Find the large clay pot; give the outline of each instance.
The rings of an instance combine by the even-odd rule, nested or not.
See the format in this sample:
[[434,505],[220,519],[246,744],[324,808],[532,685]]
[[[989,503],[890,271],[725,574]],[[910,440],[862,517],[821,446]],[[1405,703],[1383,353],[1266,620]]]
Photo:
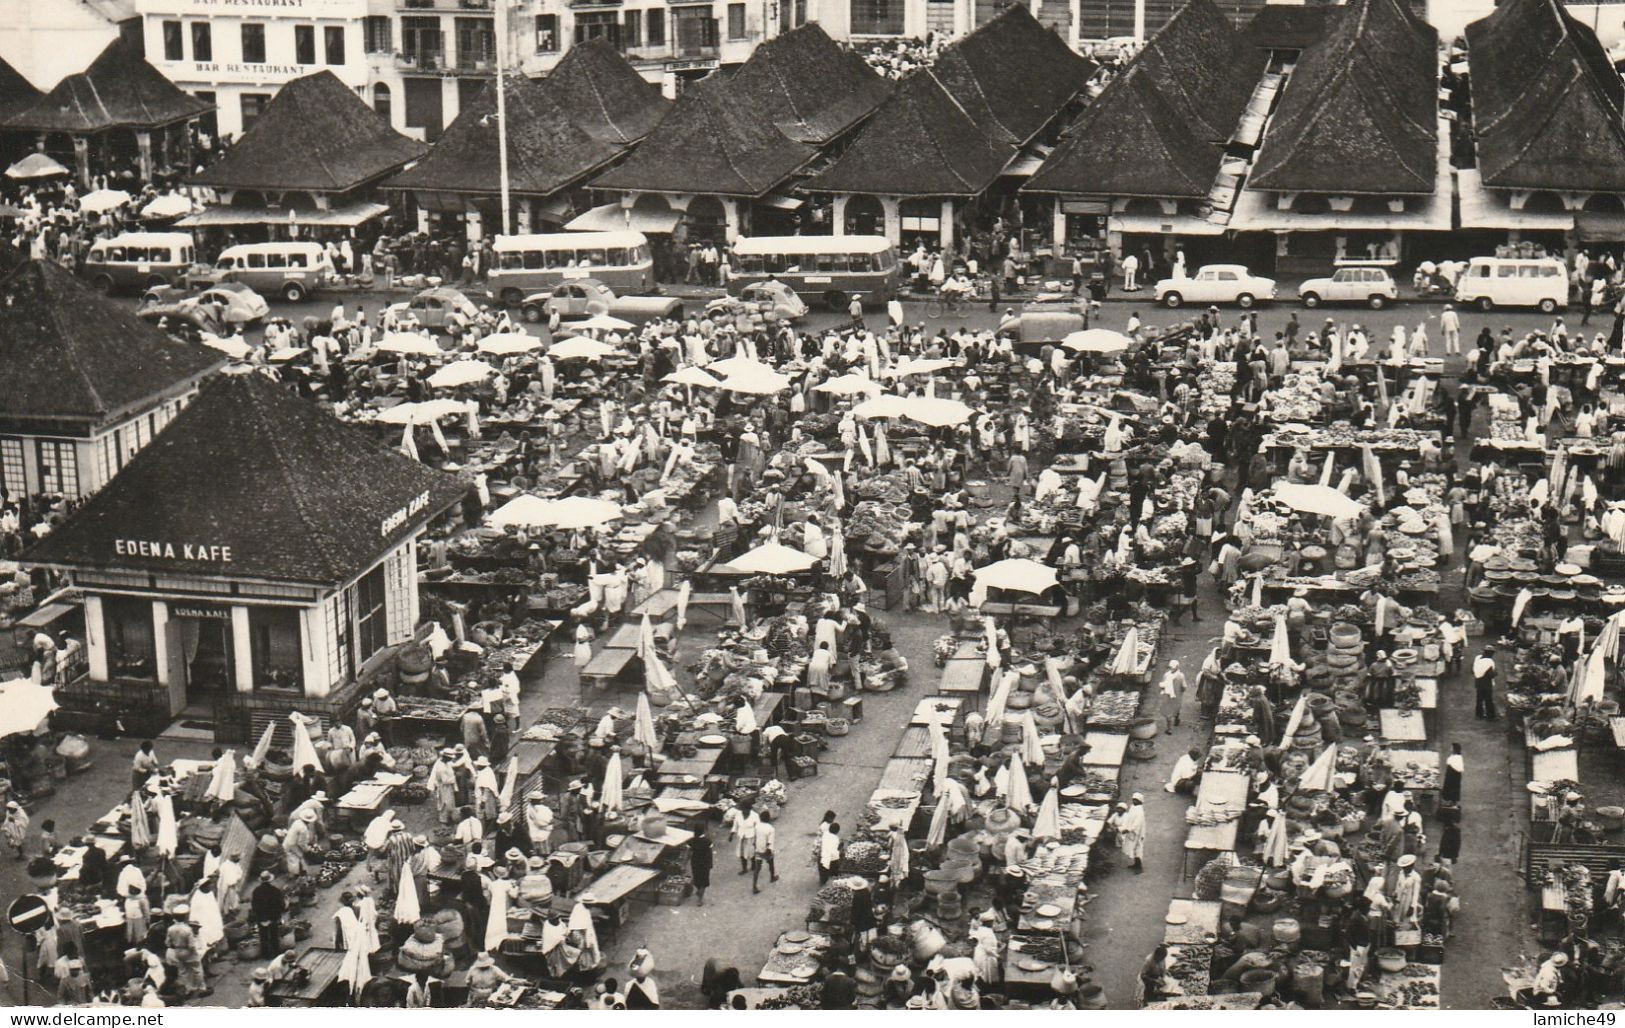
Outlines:
[[1133,739],[1142,740],[1148,740],[1153,738],[1160,732],[1160,727],[1156,719],[1151,717],[1139,717],[1132,722],[1129,733]]

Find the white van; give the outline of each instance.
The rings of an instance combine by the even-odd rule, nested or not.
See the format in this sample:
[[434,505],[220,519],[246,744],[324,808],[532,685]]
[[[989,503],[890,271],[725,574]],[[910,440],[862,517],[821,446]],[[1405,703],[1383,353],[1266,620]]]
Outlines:
[[126,232],[93,245],[86,256],[83,273],[96,289],[105,294],[118,289],[147,289],[180,283],[194,260],[194,247],[192,235],[182,232]]
[[1554,258],[1513,258],[1473,257],[1457,283],[1455,299],[1462,304],[1476,304],[1486,312],[1499,306],[1520,307],[1535,307],[1548,314],[1565,306],[1569,296],[1569,283],[1564,262]]
[[242,283],[264,296],[280,296],[289,302],[299,302],[330,283],[335,272],[322,245],[309,241],[280,241],[237,245],[226,248],[215,262],[214,274],[215,280]]

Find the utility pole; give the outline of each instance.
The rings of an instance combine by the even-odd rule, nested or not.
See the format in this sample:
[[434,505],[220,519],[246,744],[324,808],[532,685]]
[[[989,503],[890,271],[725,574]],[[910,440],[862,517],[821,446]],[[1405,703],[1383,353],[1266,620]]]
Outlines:
[[504,53],[508,44],[506,25],[506,12],[510,0],[495,0],[496,72],[496,107],[498,126],[501,226],[498,235],[506,235],[512,231],[510,188],[508,160],[508,136],[506,127]]

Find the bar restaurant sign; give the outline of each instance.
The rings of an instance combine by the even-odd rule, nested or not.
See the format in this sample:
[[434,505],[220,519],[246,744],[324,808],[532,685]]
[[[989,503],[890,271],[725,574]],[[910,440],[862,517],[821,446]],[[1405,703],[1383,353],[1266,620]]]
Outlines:
[[115,551],[118,556],[181,561],[229,563],[233,560],[231,546],[216,544],[182,543],[127,539],[115,539]]

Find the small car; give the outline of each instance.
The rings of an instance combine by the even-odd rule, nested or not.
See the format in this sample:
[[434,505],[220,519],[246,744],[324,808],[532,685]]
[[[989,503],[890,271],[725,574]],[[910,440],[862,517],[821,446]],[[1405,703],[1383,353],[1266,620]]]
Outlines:
[[1154,286],[1156,301],[1170,308],[1177,308],[1187,302],[1212,304],[1232,303],[1245,309],[1253,307],[1258,301],[1272,301],[1277,293],[1275,280],[1254,275],[1243,265],[1217,264],[1203,266],[1193,277],[1161,279]]
[[270,308],[267,301],[247,285],[235,282],[219,282],[195,293],[176,286],[154,287],[143,295],[143,304],[167,303],[204,305],[218,308],[223,321],[230,324],[252,324],[268,316]]
[[770,315],[778,321],[795,321],[805,316],[810,309],[791,287],[780,281],[759,281],[743,287],[738,296],[723,296],[709,302],[704,310],[708,316],[721,312],[729,316],[736,316],[740,313]]
[[398,321],[404,317],[415,321],[418,326],[444,330],[452,320],[458,317],[470,322],[480,316],[480,310],[464,293],[454,288],[441,286],[423,290],[409,301],[392,305],[386,310]]
[[586,278],[560,283],[548,291],[527,295],[520,303],[521,312],[527,321],[537,323],[549,320],[550,313],[557,311],[561,321],[579,320],[603,314],[641,325],[653,319],[682,317],[682,303],[677,298],[660,296],[617,296],[607,285],[596,279]]
[[1316,308],[1322,303],[1363,303],[1375,310],[1380,310],[1397,297],[1397,286],[1388,271],[1383,267],[1351,266],[1336,269],[1331,276],[1306,280],[1299,287],[1299,299],[1306,308]]
[[205,334],[223,338],[232,334],[232,327],[220,318],[213,307],[186,302],[177,304],[159,303],[145,305],[137,311],[137,316],[148,323],[161,328],[177,338],[194,343],[200,342]]

